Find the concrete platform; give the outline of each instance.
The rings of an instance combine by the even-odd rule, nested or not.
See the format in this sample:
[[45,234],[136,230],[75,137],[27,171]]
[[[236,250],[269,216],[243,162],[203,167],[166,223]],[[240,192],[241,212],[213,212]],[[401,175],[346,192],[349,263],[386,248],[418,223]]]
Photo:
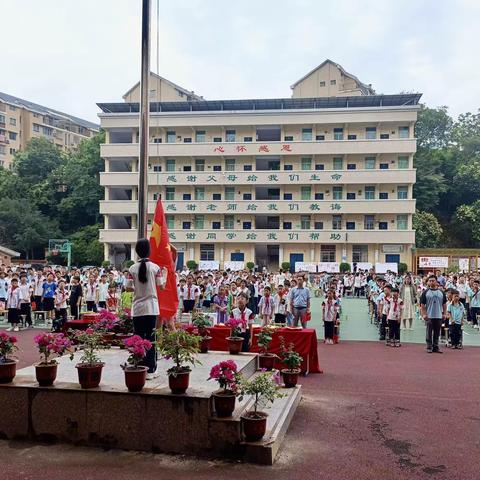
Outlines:
[[166,371],[173,364],[169,361],[159,360],[158,369],[162,374],[154,380],[148,381],[143,391],[138,393],[129,393],[125,387],[123,372],[119,366],[127,359],[127,352],[116,348],[100,353],[105,365],[100,386],[96,389],[82,390],[78,382],[75,366],[80,356],[80,352],[72,362],[66,357],[60,358],[57,379],[53,387],[38,387],[33,366],[19,370],[13,384],[0,385],[0,402],[3,411],[0,417],[0,438],[68,443],[143,451],[190,454],[203,457],[240,459],[257,463],[272,464],[279,447],[300,399],[300,389],[284,389],[286,396],[265,409],[269,414],[266,437],[260,442],[243,443],[239,416],[251,404],[251,398],[246,398],[238,406],[232,419],[217,419],[213,413],[211,395],[217,388],[217,384],[207,380],[211,367],[222,360],[233,359],[242,373],[248,378],[256,373],[257,355],[248,353],[232,356],[224,352],[212,352],[198,356],[202,364],[194,368],[190,376],[190,387],[185,395],[174,395],[170,393]]

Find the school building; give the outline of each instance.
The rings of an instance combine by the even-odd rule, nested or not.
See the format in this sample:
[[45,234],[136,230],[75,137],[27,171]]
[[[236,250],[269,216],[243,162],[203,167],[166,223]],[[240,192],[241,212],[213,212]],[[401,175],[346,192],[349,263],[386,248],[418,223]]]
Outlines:
[[[416,142],[414,130],[421,94],[376,95],[373,89],[332,61],[328,59],[291,86],[291,98],[209,101],[157,75],[150,75],[150,128],[148,212],[151,224],[157,199],[162,199],[167,216],[171,242],[178,248],[180,265],[188,261],[218,261],[221,269],[229,261],[253,262],[261,268],[278,269],[282,262],[370,262],[405,262],[411,268],[415,234],[411,225],[416,203],[412,195],[416,174],[413,164]],[[100,180],[106,192],[99,208],[106,224],[99,234],[105,248],[105,258],[116,264],[133,257],[137,222],[140,84],[124,94],[124,103],[99,103],[101,124],[106,133],[106,142],[100,149],[106,168]]]

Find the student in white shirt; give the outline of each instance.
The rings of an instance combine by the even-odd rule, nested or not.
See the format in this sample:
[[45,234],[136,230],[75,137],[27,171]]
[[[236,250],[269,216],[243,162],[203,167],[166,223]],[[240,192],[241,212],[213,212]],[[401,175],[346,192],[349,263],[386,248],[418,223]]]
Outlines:
[[399,297],[399,290],[395,288],[391,290],[392,296],[388,308],[387,317],[389,329],[389,345],[395,347],[400,347],[400,324],[402,315],[402,311],[404,307],[403,302]]
[[20,291],[18,285],[18,278],[12,278],[10,285],[7,292],[6,306],[8,310],[8,322],[12,325],[6,331],[11,331],[13,330],[17,332],[19,331],[18,322],[19,324],[20,300]]
[[109,284],[107,281],[107,275],[102,273],[100,281],[98,285],[97,294],[98,303],[98,307],[102,309],[106,309],[107,308],[107,304],[106,304],[108,296],[108,292]]
[[41,270],[38,270],[36,275],[32,283],[33,291],[33,295],[35,303],[35,308],[38,312],[43,310],[42,300],[43,292],[43,286],[45,279]]
[[26,328],[32,327],[31,308],[31,294],[32,290],[26,275],[22,275],[20,278],[19,292],[20,300],[20,315],[25,315]]
[[87,311],[91,311],[96,312],[97,310],[97,300],[98,296],[97,294],[98,286],[95,280],[95,277],[92,273],[89,277],[88,282],[85,287],[85,295],[84,295],[87,307]]
[[187,282],[183,289],[182,295],[183,299],[183,313],[189,313],[194,310],[195,306],[198,302],[200,291],[199,287],[193,283],[194,277],[190,274],[187,278]]

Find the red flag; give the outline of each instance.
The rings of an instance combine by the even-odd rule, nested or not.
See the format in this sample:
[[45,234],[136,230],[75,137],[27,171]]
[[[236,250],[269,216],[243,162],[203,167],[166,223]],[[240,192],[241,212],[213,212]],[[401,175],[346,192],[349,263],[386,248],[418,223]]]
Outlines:
[[160,317],[169,318],[175,316],[178,308],[178,295],[176,282],[175,269],[176,250],[169,242],[169,235],[164,212],[162,202],[158,200],[154,216],[150,240],[151,253],[150,254],[150,260],[158,265],[167,269],[168,273],[165,289],[161,290],[158,286],[157,291],[159,301]]

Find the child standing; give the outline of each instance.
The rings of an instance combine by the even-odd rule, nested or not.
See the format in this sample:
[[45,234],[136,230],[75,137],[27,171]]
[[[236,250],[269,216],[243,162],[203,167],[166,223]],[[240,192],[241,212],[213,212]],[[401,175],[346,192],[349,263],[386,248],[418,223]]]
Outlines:
[[93,274],[90,274],[88,282],[85,287],[86,293],[85,291],[85,296],[87,308],[87,311],[97,312],[97,304],[96,304],[98,296],[97,293],[98,287]]
[[325,299],[322,303],[322,313],[324,324],[324,336],[326,344],[334,344],[334,328],[337,321],[338,304],[335,298],[335,292],[332,290],[328,290],[327,295]]
[[288,291],[284,289],[284,285],[278,285],[277,293],[274,298],[274,303],[275,307],[274,312],[274,322],[280,324],[286,324],[287,306],[287,301],[286,299]]
[[248,352],[252,342],[253,334],[253,324],[254,316],[252,311],[246,307],[248,300],[247,296],[241,292],[237,297],[237,307],[232,310],[230,317],[242,321],[241,328],[241,336],[243,337],[242,352]]
[[264,293],[258,304],[259,313],[261,320],[262,327],[270,324],[273,314],[275,306],[273,300],[271,296],[271,288],[268,286],[264,286]]
[[386,335],[387,317],[388,312],[390,308],[391,296],[391,286],[386,284],[383,288],[383,292],[378,296],[377,300],[378,306],[378,310],[380,317],[380,341],[385,340]]
[[462,348],[462,327],[464,320],[465,312],[465,308],[460,299],[460,292],[457,290],[452,290],[452,299],[451,303],[447,306],[447,317],[449,320],[449,327],[450,339],[452,348],[457,349]]
[[29,328],[32,327],[31,308],[31,297],[32,289],[29,283],[26,275],[22,275],[20,278],[19,292],[20,300],[20,315],[25,316],[25,328]]
[[218,294],[214,298],[214,307],[217,313],[217,324],[224,324],[227,319],[227,303],[228,299],[225,293],[225,287],[222,285],[220,285]]
[[399,297],[399,290],[395,288],[392,291],[392,297],[389,306],[387,317],[389,329],[389,334],[390,346],[395,347],[400,347],[400,326],[402,311],[404,307],[403,302]]
[[57,288],[57,283],[55,283],[53,273],[48,273],[46,282],[44,282],[43,287],[43,291],[42,295],[41,302],[45,311],[47,315],[47,319],[53,322],[54,318],[54,313],[55,309],[54,300],[55,292]]
[[115,283],[110,283],[109,287],[108,288],[106,304],[107,308],[108,311],[117,313],[118,307],[118,303],[117,288]]
[[102,309],[106,309],[107,307],[107,300],[109,288],[109,283],[107,283],[107,275],[102,273],[98,287],[97,293],[98,297],[98,307]]
[[81,302],[83,294],[81,285],[80,284],[80,276],[73,276],[72,281],[70,293],[70,311],[75,321],[79,319],[79,310],[81,306]]
[[63,325],[68,321],[67,310],[67,306],[68,292],[65,288],[65,281],[59,280],[58,287],[55,293],[54,301],[55,305],[55,324],[52,329],[57,332],[61,332]]
[[8,310],[8,322],[12,325],[6,331],[12,331],[19,332],[18,322],[19,324],[20,304],[20,291],[18,287],[18,278],[12,278],[10,285],[8,288],[7,293],[6,306]]

